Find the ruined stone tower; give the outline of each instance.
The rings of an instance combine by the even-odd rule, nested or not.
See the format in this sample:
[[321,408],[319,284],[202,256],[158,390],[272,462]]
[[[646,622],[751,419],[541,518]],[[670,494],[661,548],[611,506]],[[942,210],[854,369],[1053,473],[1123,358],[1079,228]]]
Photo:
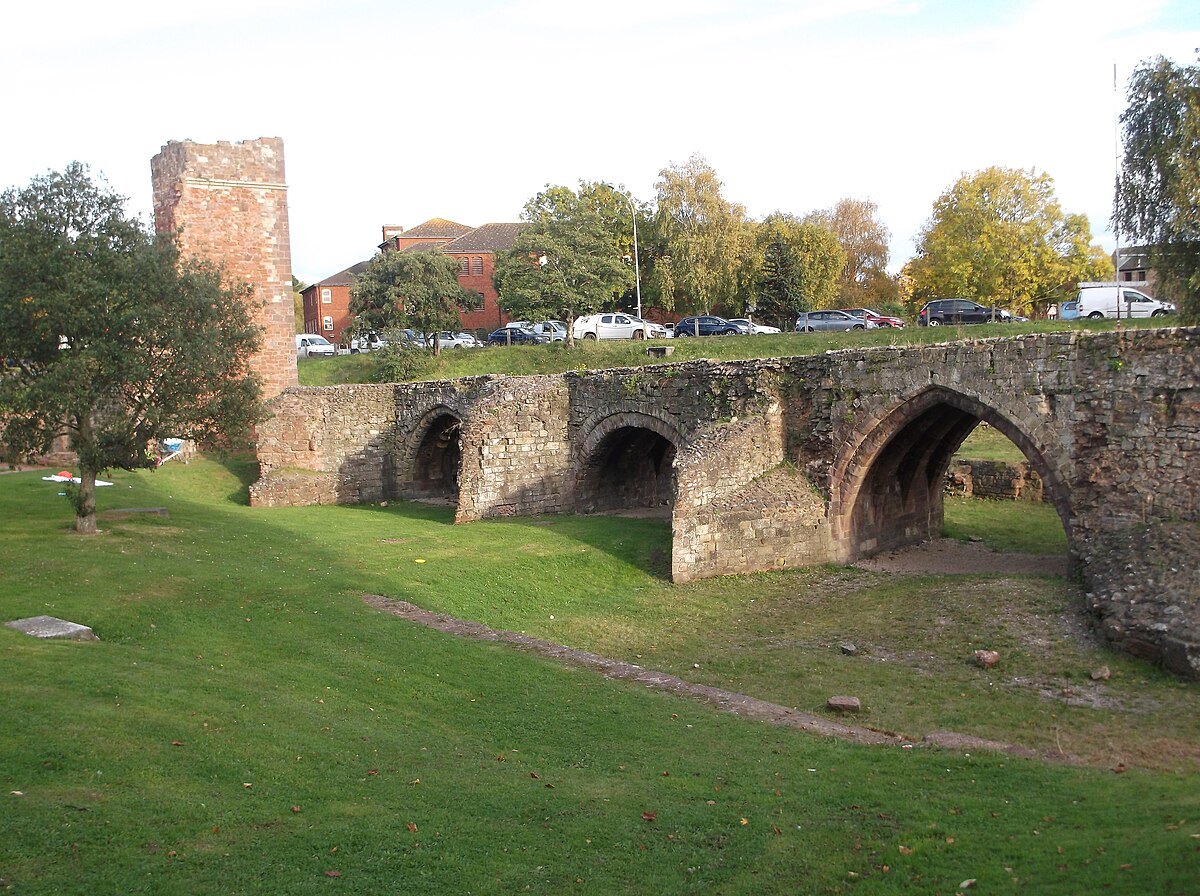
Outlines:
[[289,228],[282,139],[263,138],[235,143],[199,144],[188,141],[169,141],[151,161],[155,223],[157,231],[180,231],[180,246],[184,255],[201,256],[222,265],[231,279],[250,283],[254,288],[255,318],[264,329],[262,348],[251,364],[263,381],[264,397],[269,399],[297,383]]

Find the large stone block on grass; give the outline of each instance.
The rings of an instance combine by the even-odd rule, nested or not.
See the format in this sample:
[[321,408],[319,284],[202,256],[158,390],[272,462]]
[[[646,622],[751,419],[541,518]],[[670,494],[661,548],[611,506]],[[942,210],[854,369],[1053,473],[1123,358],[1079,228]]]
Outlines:
[[61,639],[87,641],[99,640],[91,628],[80,624],[46,615],[41,615],[7,622],[6,626],[41,639]]

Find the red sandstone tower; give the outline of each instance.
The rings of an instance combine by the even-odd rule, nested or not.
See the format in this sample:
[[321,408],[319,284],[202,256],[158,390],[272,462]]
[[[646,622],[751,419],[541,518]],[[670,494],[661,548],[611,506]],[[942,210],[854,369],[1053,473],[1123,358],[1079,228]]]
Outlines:
[[255,317],[264,330],[262,350],[251,363],[263,381],[264,398],[272,398],[297,383],[294,312],[283,144],[281,138],[263,138],[235,143],[222,141],[214,145],[169,141],[151,161],[155,223],[158,232],[179,230],[182,253],[206,258],[223,266],[229,278],[250,283],[254,287]]

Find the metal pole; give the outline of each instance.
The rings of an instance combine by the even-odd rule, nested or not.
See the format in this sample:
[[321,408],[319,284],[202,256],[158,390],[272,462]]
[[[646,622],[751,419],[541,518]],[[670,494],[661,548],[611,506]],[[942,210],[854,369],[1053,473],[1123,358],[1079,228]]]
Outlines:
[[636,210],[631,197],[627,197],[627,202],[631,210],[631,214],[633,225],[633,241],[635,273],[635,286],[637,306],[637,312],[636,316],[640,319],[642,315],[642,305],[640,289],[640,267],[639,260],[636,218]]
[[1121,251],[1119,223],[1120,195],[1120,163],[1121,151],[1119,101],[1117,68],[1117,64],[1114,60],[1113,70],[1114,102],[1116,109],[1114,120],[1114,156],[1115,178],[1114,225],[1115,250],[1114,255],[1114,279],[1117,285],[1115,292],[1116,318],[1121,320]]

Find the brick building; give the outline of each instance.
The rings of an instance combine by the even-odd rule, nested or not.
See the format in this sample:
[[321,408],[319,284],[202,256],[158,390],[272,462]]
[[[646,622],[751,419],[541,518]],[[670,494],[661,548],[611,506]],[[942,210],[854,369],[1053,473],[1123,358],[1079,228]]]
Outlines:
[[[381,251],[440,251],[455,258],[459,265],[458,279],[463,288],[479,294],[483,299],[477,309],[460,313],[460,328],[467,331],[489,331],[504,325],[509,319],[499,308],[498,297],[493,280],[495,254],[510,249],[524,224],[515,223],[492,223],[474,227],[435,217],[406,231],[403,227],[386,225],[382,229],[383,242],[377,247]],[[303,292],[304,332],[319,333],[335,343],[347,343],[352,323],[349,308],[353,277],[367,267],[369,261],[362,261],[307,287]]]
[[302,290],[304,322],[304,332],[322,335],[335,344],[343,344],[349,341],[352,319],[349,312],[350,292],[354,276],[367,268],[369,261],[361,261]]

